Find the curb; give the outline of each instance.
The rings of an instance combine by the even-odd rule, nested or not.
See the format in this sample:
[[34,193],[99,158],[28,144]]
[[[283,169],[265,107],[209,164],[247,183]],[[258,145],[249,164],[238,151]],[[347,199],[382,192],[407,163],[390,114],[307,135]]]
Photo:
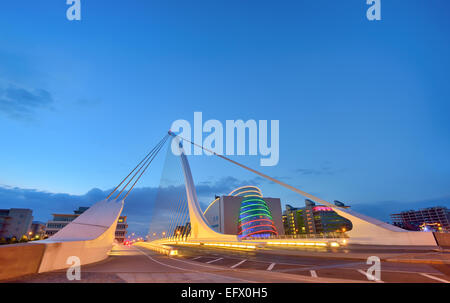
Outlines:
[[409,263],[414,263],[419,264],[417,263],[428,264],[435,264],[446,265],[450,265],[450,261],[436,260],[427,260],[409,259],[386,259],[383,261],[390,262]]

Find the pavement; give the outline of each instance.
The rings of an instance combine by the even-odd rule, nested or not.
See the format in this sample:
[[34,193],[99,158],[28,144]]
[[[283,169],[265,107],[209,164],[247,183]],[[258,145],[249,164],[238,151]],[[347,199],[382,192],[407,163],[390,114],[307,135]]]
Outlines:
[[81,266],[81,281],[68,281],[64,270],[32,275],[9,281],[20,283],[71,283],[75,282],[94,283],[100,282],[145,283],[265,283],[273,282],[296,283],[302,282],[311,283],[315,282],[332,283],[347,282],[340,279],[328,279],[322,278],[316,279],[300,276],[294,274],[273,272],[261,274],[257,269],[230,268],[216,265],[198,262],[185,257],[169,257],[141,247],[135,247],[117,246],[111,251],[110,255],[106,260],[93,264]]
[[[225,251],[217,249],[201,249],[180,247],[181,256],[198,262],[228,267],[245,260],[237,268],[244,269],[255,268],[268,271],[293,274],[307,277],[339,279],[349,282],[370,282],[367,273],[372,264],[367,264],[367,257],[380,255],[381,261],[380,265],[381,273],[379,283],[385,282],[390,283],[450,283],[450,266],[447,262],[449,256],[447,252],[426,252],[418,250],[414,251],[391,249],[387,252],[383,250],[378,251],[365,247],[351,247],[342,249],[338,252],[328,249],[298,249],[286,250],[274,249],[243,252],[231,251]],[[382,258],[393,256],[403,257],[407,260],[414,257],[422,259],[420,263],[400,262]],[[442,258],[444,262],[436,263],[428,262],[432,258]],[[346,253],[345,259],[339,256]]]
[[313,255],[318,258],[334,259],[365,260],[371,256],[377,256],[382,260],[388,262],[422,263],[435,264],[445,264],[450,265],[450,251],[412,248],[387,247],[383,248],[372,246],[365,246],[353,245],[353,246],[337,248],[319,248],[307,249],[290,248],[276,249],[272,248],[263,250],[265,254],[303,256],[308,257]]
[[[362,259],[340,258],[326,258],[322,255],[325,251],[298,250],[283,254],[277,254],[277,250],[247,251],[227,251],[216,249],[200,249],[196,247],[177,247],[179,256],[165,256],[143,247],[134,246],[130,247],[120,245],[113,248],[108,258],[102,262],[81,266],[81,281],[68,281],[64,270],[26,276],[9,282],[52,283],[52,282],[63,283],[82,282],[89,283],[107,282],[114,283],[200,283],[204,282],[231,283],[270,283],[274,282],[287,283],[419,283],[450,283],[450,266],[446,264],[420,263],[409,263],[390,261],[381,261],[381,281],[368,280],[372,277],[367,275],[367,271],[370,266]],[[395,255],[404,255],[415,256],[427,254],[423,252],[402,252],[394,251]],[[440,252],[428,252],[434,258]]]
[[372,246],[364,245],[352,245],[348,246],[335,248],[292,248],[288,247],[278,248],[269,247],[260,251],[268,254],[288,256],[287,255],[308,257],[313,256],[317,258],[335,259],[364,260],[371,256],[377,256],[382,260],[388,262],[424,263],[433,264],[446,264],[450,265],[450,251],[437,249],[410,247],[397,247],[393,246],[389,247]]

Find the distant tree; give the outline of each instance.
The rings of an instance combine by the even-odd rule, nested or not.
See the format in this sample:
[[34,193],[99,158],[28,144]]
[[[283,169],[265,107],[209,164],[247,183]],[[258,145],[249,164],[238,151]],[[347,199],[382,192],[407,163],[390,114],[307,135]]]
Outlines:
[[0,245],[2,244],[6,244],[9,242],[5,239],[7,238],[1,237],[0,240]]
[[9,243],[12,244],[17,243],[18,242],[16,237],[12,237],[11,239],[10,237]]
[[21,243],[28,242],[28,239],[26,235],[23,235],[19,242]]

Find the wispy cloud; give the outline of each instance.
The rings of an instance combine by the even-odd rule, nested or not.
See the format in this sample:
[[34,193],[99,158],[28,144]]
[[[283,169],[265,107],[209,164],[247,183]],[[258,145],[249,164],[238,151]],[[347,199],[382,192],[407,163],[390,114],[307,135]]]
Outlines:
[[9,84],[6,88],[0,87],[0,113],[2,113],[8,117],[14,119],[31,119],[38,109],[51,109],[54,102],[53,96],[46,89],[30,89]]
[[[0,188],[0,208],[29,208],[33,210],[33,215],[36,220],[47,222],[50,219],[53,213],[71,213],[80,206],[90,206],[108,196],[111,190],[103,190],[95,188],[83,195],[74,195],[63,193],[52,193],[31,189],[26,189],[1,185]],[[132,193],[128,196],[124,207],[123,214],[128,216],[129,229],[142,235],[147,234],[151,219],[155,221],[155,214],[158,220],[168,220],[173,214],[173,205],[181,199],[185,200],[186,192],[184,184],[177,184],[179,185],[164,187],[147,187],[135,188]],[[225,177],[215,181],[205,182],[197,185],[196,189],[202,208],[205,209],[210,202],[214,199],[215,194],[219,195],[228,194],[231,190],[244,185],[259,185],[258,180],[239,180],[233,177]]]
[[[71,213],[80,206],[89,206],[103,199],[109,194],[110,190],[93,189],[83,195],[72,195],[64,193],[52,193],[31,189],[24,189],[16,187],[2,186],[0,188],[0,208],[32,208],[35,220],[44,221],[51,219],[51,213]],[[128,216],[129,224],[129,230],[144,235],[148,232],[149,223],[156,215],[161,220],[166,220],[173,215],[173,202],[185,198],[185,190],[184,185],[170,187],[148,187],[136,188],[129,196],[126,201],[123,213]],[[366,203],[346,203],[356,211],[389,222],[389,215],[403,210],[416,209],[440,205],[450,207],[450,196],[409,202],[395,201],[385,201]],[[205,208],[212,200],[215,194],[221,195],[226,194],[237,187],[245,185],[259,185],[252,180],[240,181],[233,177],[226,177],[215,182],[203,183],[196,186],[199,199],[203,200],[202,207]]]
[[332,168],[329,162],[325,162],[320,168],[301,168],[295,169],[295,173],[302,175],[333,175],[335,174],[344,171],[341,169],[336,169]]
[[227,176],[229,177],[225,177],[218,179],[220,180],[202,182],[195,187],[199,196],[208,196],[214,197],[215,194],[220,195],[225,195],[237,188],[242,186],[249,185],[257,186],[264,182],[264,179],[260,177],[256,177],[251,179],[245,180],[240,180],[231,176]]
[[314,169],[298,168],[300,169],[296,169],[295,172],[300,174],[303,175],[319,175],[323,174],[323,171],[315,169]]

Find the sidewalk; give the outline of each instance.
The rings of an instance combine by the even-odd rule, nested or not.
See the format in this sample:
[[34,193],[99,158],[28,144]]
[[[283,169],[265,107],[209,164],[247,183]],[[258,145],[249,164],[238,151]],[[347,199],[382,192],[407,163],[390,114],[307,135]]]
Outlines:
[[394,249],[381,249],[369,251],[364,251],[362,248],[356,249],[351,248],[347,249],[343,248],[334,252],[328,251],[318,251],[294,249],[280,249],[260,250],[261,253],[266,254],[291,256],[308,257],[334,259],[361,260],[367,260],[368,257],[373,256],[379,257],[382,261],[389,262],[420,263],[429,264],[443,264],[450,265],[450,251],[409,251],[405,250],[404,252],[398,251]]
[[392,262],[415,263],[439,264],[450,265],[450,252],[432,252],[424,254],[411,254],[401,255],[386,259],[385,261]]

